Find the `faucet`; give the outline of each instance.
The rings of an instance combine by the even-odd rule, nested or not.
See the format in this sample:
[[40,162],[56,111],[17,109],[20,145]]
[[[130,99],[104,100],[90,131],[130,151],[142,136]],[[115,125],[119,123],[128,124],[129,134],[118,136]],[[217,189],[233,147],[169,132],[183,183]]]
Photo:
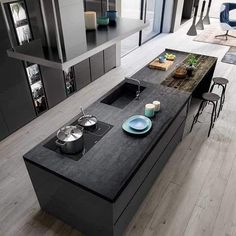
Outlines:
[[125,79],[134,81],[138,83],[138,90],[136,92],[136,98],[134,99],[139,100],[141,91],[141,84],[139,80],[137,79],[135,79],[131,77],[125,77]]

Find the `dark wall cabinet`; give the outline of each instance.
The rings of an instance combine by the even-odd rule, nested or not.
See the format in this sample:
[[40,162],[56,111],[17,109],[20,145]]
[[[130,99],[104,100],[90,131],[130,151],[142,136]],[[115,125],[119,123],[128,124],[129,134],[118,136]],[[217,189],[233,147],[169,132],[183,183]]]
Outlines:
[[103,51],[96,54],[91,57],[90,56],[90,61],[91,77],[92,81],[93,81],[100,77],[104,74],[104,59],[103,52]]
[[13,132],[22,126],[30,121],[36,116],[33,104],[32,99],[24,68],[21,62],[10,58],[7,56],[6,51],[7,49],[11,48],[4,21],[3,16],[2,9],[0,9],[0,33],[1,37],[0,50],[0,78],[1,82],[0,91],[0,110],[8,128],[9,134]]
[[43,80],[44,87],[47,99],[49,109],[56,105],[60,102],[64,100],[67,96],[66,97],[65,81],[64,76],[62,71],[54,69],[47,67],[41,66],[41,72]]
[[116,45],[114,45],[104,50],[104,69],[105,73],[106,73],[112,69],[116,67]]
[[75,66],[74,67],[75,76],[76,84],[76,89],[79,90],[86,86],[87,85],[91,82],[90,67],[89,59],[87,59],[80,63]]

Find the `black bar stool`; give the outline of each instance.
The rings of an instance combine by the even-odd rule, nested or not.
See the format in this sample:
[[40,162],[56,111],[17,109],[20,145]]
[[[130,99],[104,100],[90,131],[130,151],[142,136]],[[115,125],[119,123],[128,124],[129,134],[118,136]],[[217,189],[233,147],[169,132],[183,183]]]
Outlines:
[[222,77],[217,77],[213,78],[213,83],[210,89],[210,91],[211,93],[216,85],[217,85],[221,87],[222,87],[221,97],[220,100],[220,104],[217,117],[219,117],[220,112],[222,111],[225,100],[225,94],[227,86],[227,85],[229,82],[228,80]]
[[207,105],[209,103],[211,103],[213,105],[211,117],[211,122],[210,127],[208,133],[208,137],[210,136],[211,130],[214,126],[215,120],[216,122],[217,114],[217,110],[218,102],[220,98],[220,96],[216,94],[211,92],[207,92],[202,95],[202,99],[203,99],[200,104],[197,114],[194,117],[191,127],[190,132],[192,131],[194,124],[196,124],[198,120],[198,118],[202,113],[204,109]]

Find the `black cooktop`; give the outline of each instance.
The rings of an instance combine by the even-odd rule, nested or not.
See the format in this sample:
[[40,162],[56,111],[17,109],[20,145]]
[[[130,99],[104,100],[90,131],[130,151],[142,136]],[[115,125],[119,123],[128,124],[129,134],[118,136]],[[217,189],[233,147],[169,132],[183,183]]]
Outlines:
[[[66,154],[61,152],[59,147],[56,145],[55,141],[57,140],[57,136],[53,137],[53,138],[43,146],[66,157],[68,157],[76,161],[77,161],[87,152],[100,140],[101,140],[104,135],[108,132],[110,131],[113,126],[109,124],[99,121],[98,122],[95,129],[92,131],[84,130],[84,149],[82,152],[75,154]],[[69,125],[77,125],[77,121],[76,121]]]

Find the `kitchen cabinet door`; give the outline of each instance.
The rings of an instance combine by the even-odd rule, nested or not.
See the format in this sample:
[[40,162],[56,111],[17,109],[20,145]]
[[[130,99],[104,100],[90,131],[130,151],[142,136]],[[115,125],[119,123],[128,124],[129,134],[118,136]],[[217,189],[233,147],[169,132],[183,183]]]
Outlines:
[[0,33],[1,37],[0,52],[0,73],[1,77],[0,96],[0,103],[1,111],[9,131],[11,133],[24,125],[33,119],[36,115],[28,82],[23,64],[19,61],[8,57],[6,51],[7,49],[11,48],[10,42],[8,36],[5,24],[3,17],[2,9],[0,9]]
[[9,132],[4,119],[2,114],[0,111],[0,140],[1,140],[6,137],[9,133]]
[[62,71],[60,70],[55,69],[47,67],[41,66],[40,65],[41,70],[42,78],[46,95],[49,109],[50,108],[56,105],[65,99],[66,99],[66,92],[64,76]]
[[91,82],[90,69],[89,59],[87,59],[83,61],[74,66],[75,78],[76,82],[76,86],[77,90],[79,90],[87,85]]
[[116,45],[114,45],[104,50],[104,63],[105,73],[106,73],[112,69],[116,67]]
[[96,54],[91,57],[90,58],[91,77],[92,81],[93,81],[100,77],[104,74],[104,64],[103,51],[100,52]]

